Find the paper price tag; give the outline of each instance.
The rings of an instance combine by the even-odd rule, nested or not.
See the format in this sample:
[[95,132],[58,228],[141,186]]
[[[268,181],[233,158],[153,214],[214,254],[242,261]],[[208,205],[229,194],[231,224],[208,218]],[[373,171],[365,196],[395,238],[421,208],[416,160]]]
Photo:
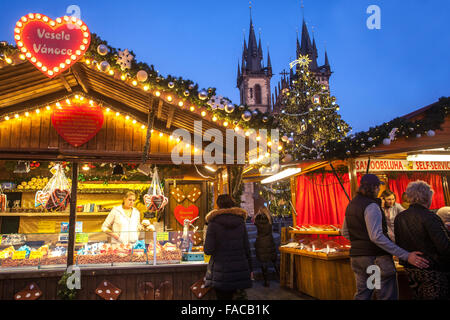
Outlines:
[[12,258],[14,260],[18,260],[25,259],[26,255],[26,251],[15,251]]
[[29,260],[30,259],[38,259],[42,258],[43,253],[40,251],[34,251],[30,252]]
[[157,241],[168,241],[169,239],[169,233],[167,232],[158,232],[157,235]]
[[89,234],[83,233],[77,233],[76,236],[76,242],[79,243],[87,243],[89,239]]

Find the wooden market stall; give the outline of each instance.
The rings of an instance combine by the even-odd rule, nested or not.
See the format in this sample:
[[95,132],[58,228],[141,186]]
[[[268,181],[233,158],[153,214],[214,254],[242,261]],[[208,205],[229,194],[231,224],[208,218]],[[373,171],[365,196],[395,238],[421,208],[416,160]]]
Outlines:
[[[162,77],[146,64],[133,62],[128,53],[116,50],[94,35],[89,47],[90,35],[84,23],[75,19],[83,31],[84,41],[79,51],[51,69],[40,61],[48,61],[26,51],[26,41],[22,28],[27,28],[27,22],[52,23],[45,15],[31,14],[22,18],[16,25],[15,37],[18,47],[1,43],[0,76],[0,180],[3,184],[0,193],[7,197],[0,211],[1,239],[0,250],[6,257],[0,267],[0,299],[14,299],[16,293],[33,282],[41,289],[43,298],[57,299],[57,283],[69,265],[81,266],[82,279],[86,284],[78,296],[83,299],[101,298],[95,291],[104,279],[120,288],[122,299],[197,299],[190,287],[205,274],[207,258],[192,262],[184,262],[172,255],[179,251],[173,248],[182,236],[183,220],[198,217],[194,223],[197,233],[190,233],[191,241],[201,249],[205,215],[213,207],[218,194],[228,192],[234,181],[230,168],[237,165],[237,156],[230,160],[225,153],[212,152],[224,165],[218,165],[214,173],[204,169],[205,161],[200,157],[208,141],[195,142],[193,134],[202,135],[212,129],[226,137],[224,144],[235,144],[235,139],[225,134],[228,126],[237,131],[241,123],[241,115],[247,108],[234,112],[234,106],[215,110],[205,103],[214,96],[214,89],[201,90],[189,80]],[[101,231],[101,225],[112,207],[121,204],[124,190],[136,190],[141,197],[150,188],[150,166],[158,166],[168,203],[151,221],[159,222],[156,232],[147,232],[141,236],[146,246],[145,255],[136,247],[123,256],[124,265],[114,261],[108,261],[101,266],[87,262],[82,267],[77,250],[89,244],[109,240]],[[64,165],[70,182],[70,203],[64,210],[52,211],[35,208],[43,182],[43,176],[33,177],[33,172],[48,172],[55,163]],[[29,246],[33,244],[45,247],[49,253],[54,246],[63,247],[66,254],[46,263],[43,252],[34,262],[29,258],[34,255],[18,249],[20,245]],[[84,168],[103,171],[102,179],[81,179],[89,176]],[[174,163],[173,151],[177,146],[183,149],[184,163]],[[33,171],[14,171],[20,166],[29,166],[30,162],[46,167]],[[55,23],[67,29],[65,33],[78,32],[67,28],[65,16]],[[184,130],[191,140],[177,139],[176,130]],[[127,180],[126,173],[131,171],[142,178],[138,180]],[[113,179],[113,169],[120,165],[124,171]],[[145,218],[146,207],[141,199],[141,219]],[[65,237],[61,238],[63,223],[68,229]],[[194,126],[195,121],[201,122],[201,129]],[[214,298],[212,292],[205,299]],[[15,267],[10,268],[6,261]]]
[[[356,193],[358,182],[362,175],[368,172],[378,175],[381,180],[386,182],[385,188],[389,188],[396,194],[397,202],[401,202],[401,197],[409,181],[420,179],[430,184],[435,191],[431,209],[438,209],[443,206],[450,205],[450,194],[447,181],[450,176],[450,105],[448,98],[443,98],[438,102],[400,118],[401,123],[395,131],[399,131],[398,136],[388,140],[381,138],[383,142],[362,151],[354,152],[353,157],[347,157],[343,160],[304,162],[297,165],[302,167],[302,172],[290,180],[296,212],[294,228],[284,230],[284,243],[296,241],[309,234],[322,239],[322,243],[334,239],[341,238],[336,253],[312,252],[306,247],[302,248],[280,247],[281,256],[281,286],[287,286],[320,299],[352,299],[356,288],[345,241],[339,235],[348,202]],[[401,266],[397,264],[400,299],[408,299],[412,297],[408,284],[406,274]],[[427,160],[415,162],[411,155],[439,155],[444,161]],[[433,128],[421,126],[431,119],[435,119],[442,112],[444,116]],[[351,139],[358,143],[367,143],[367,140],[356,141],[359,137]],[[366,139],[375,133],[369,132],[364,135]],[[350,149],[352,145],[348,144],[343,150]],[[392,132],[390,127],[386,132]]]

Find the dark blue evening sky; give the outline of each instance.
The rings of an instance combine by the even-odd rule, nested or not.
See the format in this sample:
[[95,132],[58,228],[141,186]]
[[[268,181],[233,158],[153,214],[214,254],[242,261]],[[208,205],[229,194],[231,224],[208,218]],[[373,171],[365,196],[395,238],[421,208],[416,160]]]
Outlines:
[[[340,114],[354,128],[354,132],[364,130],[432,103],[442,96],[450,96],[450,29],[448,22],[450,11],[450,0],[304,0],[305,6],[304,13],[310,32],[313,25],[319,53],[319,65],[324,63],[324,49],[326,45],[332,70],[331,89],[341,106]],[[75,4],[81,8],[81,19],[86,22],[90,29],[114,47],[133,50],[137,60],[152,64],[164,75],[170,74],[192,80],[202,87],[217,87],[217,93],[239,104],[239,94],[236,84],[237,63],[241,58],[244,28],[246,40],[249,32],[249,6],[247,0],[208,1],[204,0],[182,1],[152,1],[79,0],[63,1],[36,0],[8,1],[0,0],[0,39],[12,43],[14,23],[23,15],[32,12],[41,12],[53,18],[65,15],[68,5]],[[302,13],[299,0],[270,1],[254,0],[252,6],[252,15],[256,33],[261,32],[265,64],[269,45],[273,69],[272,89],[279,80],[279,74],[295,57],[297,28],[301,31]],[[366,27],[367,7],[374,4],[381,8],[381,30],[370,30]]]

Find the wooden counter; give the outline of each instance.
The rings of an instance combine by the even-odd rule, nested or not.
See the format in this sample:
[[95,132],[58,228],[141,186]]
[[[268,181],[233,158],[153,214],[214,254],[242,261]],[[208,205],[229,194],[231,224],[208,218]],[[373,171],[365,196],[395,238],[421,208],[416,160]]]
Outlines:
[[[81,288],[77,296],[78,300],[102,300],[94,291],[103,280],[107,280],[122,290],[119,300],[197,300],[189,288],[193,284],[205,276],[207,264],[203,263],[179,263],[181,264],[155,266],[139,265],[127,265],[104,268],[84,266],[81,267]],[[5,271],[0,271],[0,300],[13,300],[14,294],[24,289],[29,283],[35,283],[43,293],[41,300],[52,300],[59,299],[57,295],[58,288],[57,284],[66,269],[61,267],[43,270],[24,270],[11,272]],[[210,290],[202,300],[208,300],[215,299],[214,290]]]
[[[280,247],[279,250],[281,255],[280,268],[280,286],[298,290],[303,293],[318,299],[325,300],[352,300],[356,291],[356,287],[354,275],[350,265],[350,258],[348,254],[333,255],[322,253],[315,253],[297,249]],[[411,299],[411,293],[409,288],[406,274],[402,266],[397,265],[399,292],[399,299]]]

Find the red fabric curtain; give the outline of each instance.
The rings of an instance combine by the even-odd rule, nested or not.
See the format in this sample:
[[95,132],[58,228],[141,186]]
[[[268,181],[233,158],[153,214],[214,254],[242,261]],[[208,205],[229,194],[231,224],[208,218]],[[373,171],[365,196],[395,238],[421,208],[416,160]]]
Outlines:
[[[311,176],[301,175],[297,177],[296,204],[297,218],[296,225],[309,224],[342,224],[345,216],[345,210],[349,202],[337,178],[330,172],[325,174],[319,174]],[[348,174],[343,174],[340,178],[349,197],[351,197],[350,183]]]
[[438,209],[445,206],[444,190],[443,189],[442,179],[440,175],[431,173],[415,173],[411,174],[401,173],[394,179],[389,179],[388,186],[389,184],[389,189],[395,193],[397,200],[397,202],[401,202],[401,196],[406,190],[408,184],[417,180],[422,180],[429,184],[434,191],[432,202],[430,209]]

